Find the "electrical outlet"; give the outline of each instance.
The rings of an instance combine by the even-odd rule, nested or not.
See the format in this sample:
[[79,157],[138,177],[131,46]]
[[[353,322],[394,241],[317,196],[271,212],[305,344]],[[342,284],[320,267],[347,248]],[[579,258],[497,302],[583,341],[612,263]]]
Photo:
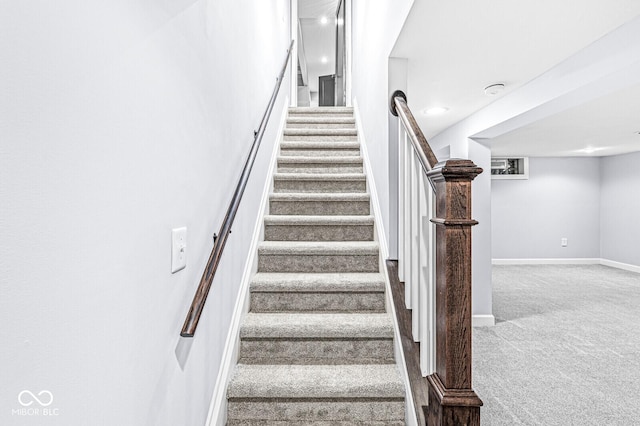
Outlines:
[[186,267],[187,246],[186,235],[187,230],[186,226],[181,228],[177,228],[172,230],[172,246],[171,273],[178,272]]
[[561,246],[563,247],[567,247],[568,243],[568,239],[566,238],[562,238],[561,241]]

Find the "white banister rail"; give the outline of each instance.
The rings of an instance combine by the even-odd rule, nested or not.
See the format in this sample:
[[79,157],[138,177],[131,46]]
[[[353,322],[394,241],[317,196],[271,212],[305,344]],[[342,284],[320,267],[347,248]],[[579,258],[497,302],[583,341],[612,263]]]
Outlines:
[[434,190],[422,168],[417,153],[413,147],[404,124],[401,120],[398,127],[399,153],[399,174],[398,179],[399,209],[398,272],[400,281],[405,282],[405,308],[412,310],[412,335],[415,342],[420,342],[420,367],[423,378],[435,372],[435,225],[429,221],[434,216]]

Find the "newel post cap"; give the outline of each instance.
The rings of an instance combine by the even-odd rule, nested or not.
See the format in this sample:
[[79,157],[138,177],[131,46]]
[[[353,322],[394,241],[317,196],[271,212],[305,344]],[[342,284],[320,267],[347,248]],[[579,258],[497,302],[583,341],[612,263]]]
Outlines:
[[473,161],[465,159],[450,159],[439,163],[428,173],[429,177],[437,181],[440,175],[445,181],[462,180],[467,180],[472,181],[477,176],[483,172],[483,169],[477,166]]

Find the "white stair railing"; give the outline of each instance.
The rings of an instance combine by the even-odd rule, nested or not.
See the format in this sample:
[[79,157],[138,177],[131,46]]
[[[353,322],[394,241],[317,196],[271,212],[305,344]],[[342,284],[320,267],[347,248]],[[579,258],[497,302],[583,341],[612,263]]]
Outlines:
[[415,342],[420,342],[420,367],[423,378],[435,372],[435,225],[429,221],[434,216],[434,203],[435,193],[425,174],[421,171],[422,166],[408,136],[408,131],[400,119],[398,134],[399,145],[398,190],[399,198],[398,269],[399,279],[405,283],[405,306],[412,311],[412,335]]

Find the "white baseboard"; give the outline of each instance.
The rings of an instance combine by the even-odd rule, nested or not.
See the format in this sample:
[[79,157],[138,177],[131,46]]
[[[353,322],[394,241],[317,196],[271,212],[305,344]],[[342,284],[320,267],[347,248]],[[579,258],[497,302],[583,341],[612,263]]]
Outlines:
[[237,362],[239,346],[239,333],[241,324],[245,314],[248,310],[250,282],[257,269],[257,248],[263,234],[263,218],[267,210],[273,179],[269,178],[273,175],[279,151],[280,143],[286,123],[289,100],[285,99],[284,106],[276,135],[280,138],[274,145],[267,174],[267,178],[264,185],[260,204],[261,208],[254,229],[252,240],[247,259],[245,263],[244,270],[225,345],[225,349],[221,361],[221,365],[214,388],[207,418],[206,425],[210,426],[225,425],[227,418],[227,388]]
[[619,262],[601,258],[558,258],[554,259],[551,258],[547,259],[492,259],[492,265],[550,265],[591,265],[593,264],[606,266],[633,272],[640,273],[640,266]]
[[614,261],[605,259],[600,259],[600,264],[602,265],[633,272],[640,273],[640,266],[633,265]]
[[601,259],[597,258],[533,258],[529,259],[492,259],[492,265],[533,265],[554,264],[558,265],[563,264],[600,264]]
[[405,368],[401,368],[401,372],[405,387],[406,392],[405,405],[405,415],[406,425],[411,426],[418,426],[418,422],[415,416],[415,409],[402,346],[402,342],[395,309],[391,295],[391,286],[385,262],[388,257],[389,252],[384,230],[382,223],[382,215],[376,185],[371,172],[371,167],[367,149],[365,136],[360,117],[357,99],[353,99],[353,103],[354,113],[364,166],[364,172],[367,177],[367,184],[371,199],[371,207],[375,222],[376,239],[380,247],[380,271],[385,278],[386,307],[393,320],[394,328],[394,353],[397,360]]
[[494,315],[490,314],[485,314],[481,315],[473,315],[472,318],[472,326],[475,327],[490,327],[495,325],[495,319]]

